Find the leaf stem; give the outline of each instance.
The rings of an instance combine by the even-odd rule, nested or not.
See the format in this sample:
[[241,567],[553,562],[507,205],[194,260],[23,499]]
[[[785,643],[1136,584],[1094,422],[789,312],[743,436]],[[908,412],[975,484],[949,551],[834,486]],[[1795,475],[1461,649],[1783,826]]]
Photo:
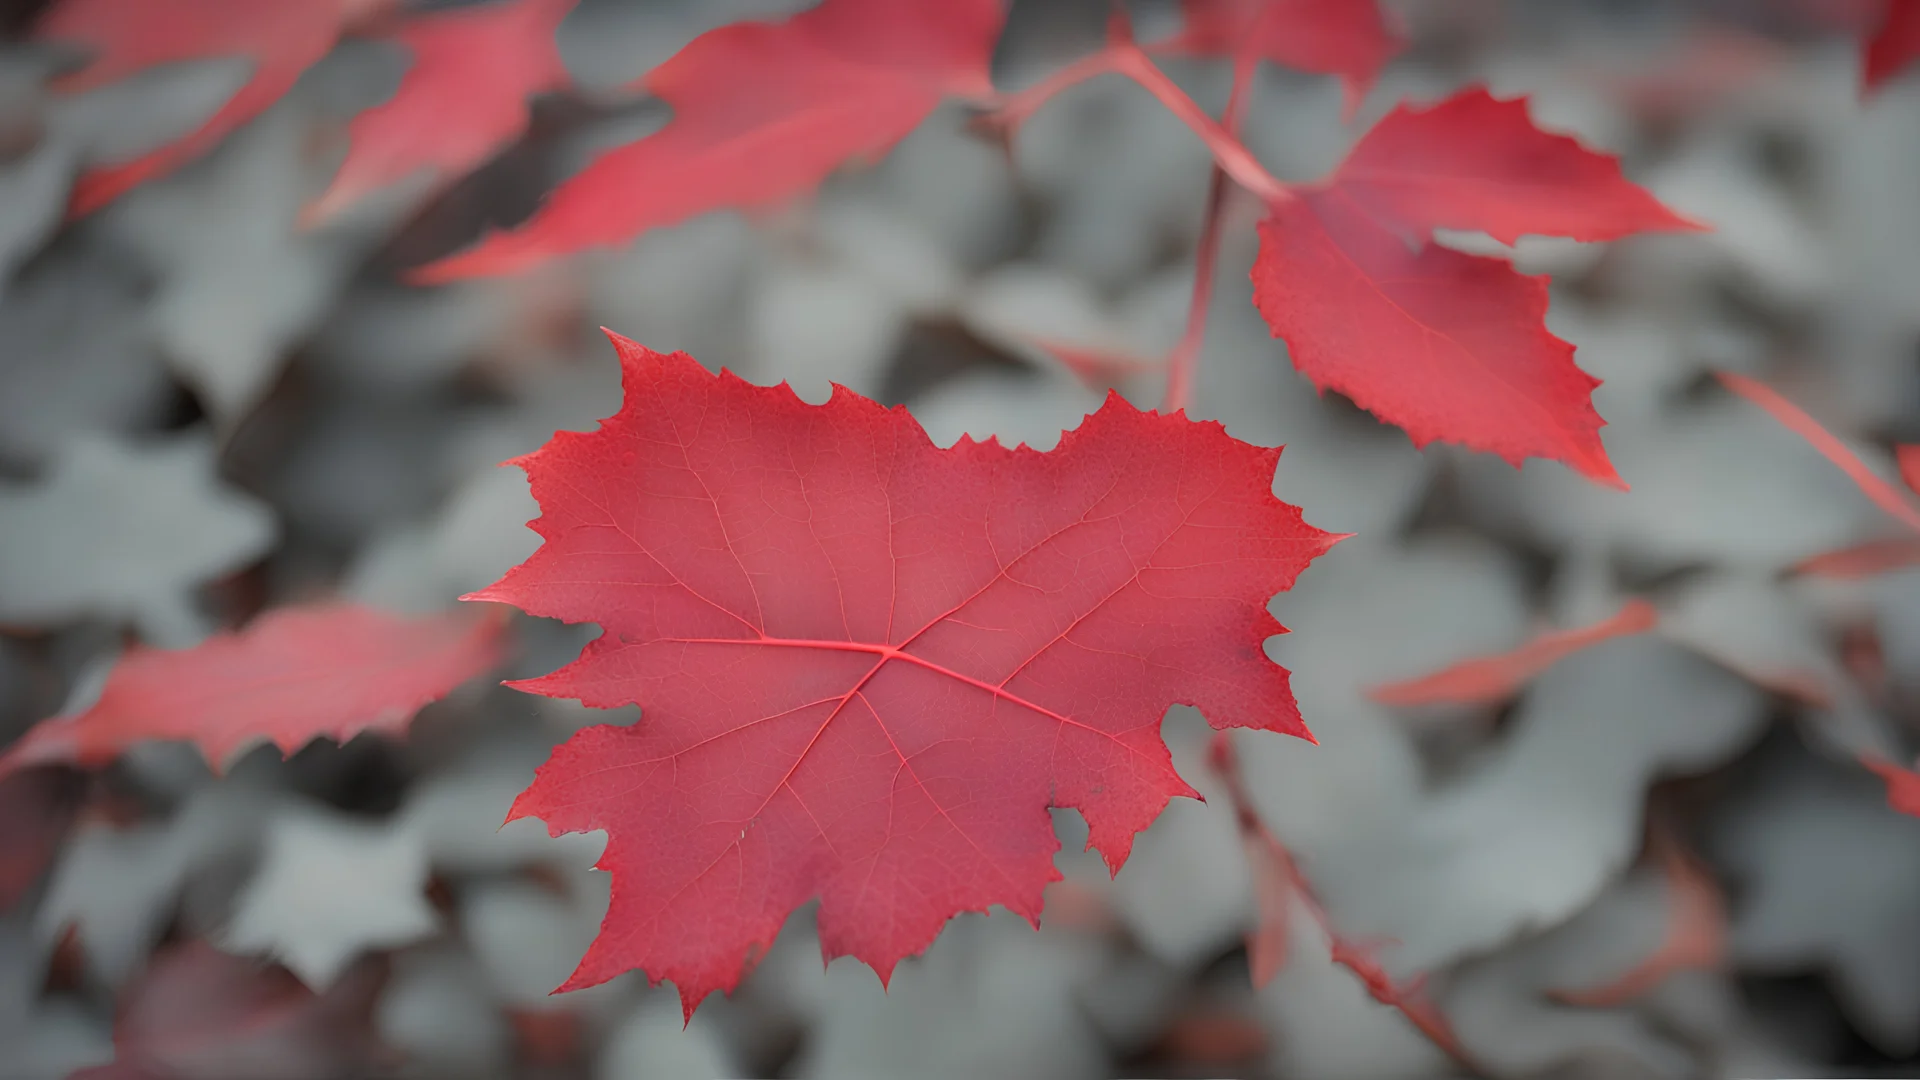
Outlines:
[[1162,71],[1144,51],[1130,41],[1120,41],[1108,46],[1114,69],[1145,88],[1201,138],[1215,159],[1217,166],[1241,186],[1270,204],[1290,201],[1295,196],[1289,187],[1271,175],[1236,137],[1217,122]]
[[1762,408],[1788,429],[1798,435],[1845,473],[1871,501],[1890,516],[1915,532],[1920,532],[1920,510],[1895,486],[1883,479],[1842,441],[1827,430],[1803,410],[1769,386],[1754,379],[1731,372],[1720,371],[1715,374],[1727,388]]
[[1084,81],[1119,70],[1113,50],[1109,47],[1074,61],[1026,89],[1000,97],[986,120],[989,125],[1007,133],[1015,131],[1054,96]]
[[[1295,197],[1290,188],[1267,171],[1231,131],[1214,120],[1156,65],[1132,38],[1131,30],[1122,10],[1110,21],[1109,42],[1101,51],[1079,59],[1024,90],[1000,98],[995,108],[981,121],[984,125],[1010,134],[1055,95],[1079,83],[1107,73],[1120,73],[1149,91],[1205,142],[1219,169],[1268,204],[1286,202]],[[1236,58],[1236,86],[1241,79],[1240,60]]]
[[[1169,414],[1186,409],[1190,403],[1211,304],[1215,269],[1230,193],[1227,174],[1217,161],[1211,170],[1202,231],[1197,245],[1194,282],[1185,330],[1168,358],[1168,383],[1162,411]],[[1245,48],[1235,55],[1231,87],[1220,125],[1229,136],[1236,138],[1250,99],[1251,80],[1258,59]]]
[[[1340,935],[1297,860],[1261,819],[1249,795],[1231,739],[1225,731],[1215,733],[1208,754],[1208,765],[1226,786],[1239,829],[1249,849],[1274,863],[1270,869],[1279,875],[1326,937],[1332,961],[1350,969],[1376,1001],[1395,1009],[1464,1071],[1475,1076],[1491,1076],[1464,1048],[1441,1012],[1421,991],[1423,975],[1396,985],[1364,945]],[[1261,868],[1255,867],[1256,881]],[[1257,927],[1250,941],[1260,932]]]

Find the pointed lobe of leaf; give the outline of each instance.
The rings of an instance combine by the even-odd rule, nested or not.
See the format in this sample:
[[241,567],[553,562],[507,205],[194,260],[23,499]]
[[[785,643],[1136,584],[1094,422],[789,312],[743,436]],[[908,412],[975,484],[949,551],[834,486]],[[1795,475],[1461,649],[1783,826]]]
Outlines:
[[516,272],[580,249],[627,242],[642,233],[713,209],[769,206],[810,190],[851,158],[880,156],[911,131],[949,94],[989,94],[988,66],[1004,15],[998,0],[826,0],[817,7],[778,23],[744,22],[705,33],[644,78],[645,88],[674,107],[674,118],[656,134],[604,154],[554,192],[527,223],[417,271],[418,280],[433,281]]
[[1262,642],[1282,630],[1265,605],[1338,538],[1311,527],[1270,492],[1278,452],[1234,441],[1217,425],[1138,411],[1115,395],[1049,453],[967,440],[940,450],[903,409],[888,409],[839,387],[825,406],[704,369],[684,354],[659,355],[616,335],[626,404],[592,434],[563,433],[521,462],[540,507],[541,549],[478,597],[605,630],[573,664],[518,687],[599,707],[640,704],[638,724],[587,728],[556,750],[509,815],[541,817],[553,833],[606,830],[614,896],[600,934],[562,990],[594,985],[633,968],[676,983],[689,1013],[710,991],[730,989],[795,908],[816,897],[823,952],[858,957],[886,977],[899,959],[924,949],[951,915],[999,904],[1036,921],[1057,847],[1047,807],[1076,808],[1112,869],[1172,796],[1195,794],[1174,770],[1158,729],[1169,704],[1194,704],[1215,724],[1305,734],[1283,670],[1266,658]]
[[1920,0],[1887,0],[1886,14],[1880,26],[1866,44],[1863,55],[1863,86],[1865,92],[1871,93],[1902,73],[1920,56]]
[[1519,274],[1504,260],[1472,256],[1431,244],[1410,251],[1402,239],[1367,216],[1335,189],[1281,203],[1260,227],[1261,249],[1253,270],[1256,303],[1275,335],[1287,341],[1293,365],[1319,388],[1339,391],[1379,418],[1404,429],[1418,448],[1443,439],[1497,454],[1516,466],[1529,456],[1560,460],[1597,482],[1624,488],[1598,437],[1603,422],[1589,400],[1598,381],[1573,364],[1573,346],[1549,332],[1543,322],[1549,299],[1546,278]]
[[1584,241],[1605,241],[1644,231],[1695,231],[1703,228],[1668,209],[1641,187],[1625,179],[1615,158],[1589,150],[1572,138],[1543,131],[1532,125],[1525,98],[1501,100],[1476,87],[1424,108],[1402,103],[1367,132],[1328,182],[1367,214],[1408,237],[1423,239],[1436,228],[1481,231],[1508,245],[1527,234],[1558,236]]
[[218,144],[224,137],[281,99],[307,68],[326,54],[337,40],[344,18],[366,0],[139,0],[61,0],[38,25],[38,37],[76,44],[94,51],[89,65],[55,85],[62,90],[77,92],[99,87],[163,64],[240,55],[253,60],[250,80],[210,118],[181,138],[130,160],[91,170],[80,177],[70,198],[69,213],[78,216],[99,208],[139,184],[165,176]]
[[1231,56],[1248,47],[1259,57],[1296,70],[1339,76],[1344,84],[1349,114],[1375,82],[1379,72],[1406,44],[1375,0],[1182,0],[1183,30],[1162,47],[1171,50],[1205,55]]
[[238,752],[264,740],[288,754],[322,735],[343,742],[364,730],[398,731],[424,706],[494,666],[501,657],[501,621],[459,614],[407,619],[353,604],[324,603],[270,611],[239,632],[219,634],[192,648],[174,651],[134,647],[113,667],[97,702],[81,713],[47,719],[28,731],[0,760],[0,772],[35,764],[61,762],[92,766],[109,762],[132,744],[148,739],[194,742],[215,770],[227,765]]
[[528,99],[535,94],[563,86],[569,81],[554,38],[558,25],[579,0],[506,0],[502,2],[423,15],[406,22],[393,38],[410,52],[413,62],[391,100],[356,115],[349,129],[350,150],[331,186],[306,212],[310,224],[331,217],[368,194],[422,171],[432,171],[440,183],[455,180],[524,132],[529,118]]
[[1657,625],[1657,610],[1644,600],[1630,600],[1615,616],[1586,627],[1545,633],[1507,653],[1463,661],[1426,676],[1382,685],[1371,690],[1368,696],[1379,703],[1397,706],[1494,703],[1509,698],[1534,677],[1570,654],[1615,637],[1645,632]]

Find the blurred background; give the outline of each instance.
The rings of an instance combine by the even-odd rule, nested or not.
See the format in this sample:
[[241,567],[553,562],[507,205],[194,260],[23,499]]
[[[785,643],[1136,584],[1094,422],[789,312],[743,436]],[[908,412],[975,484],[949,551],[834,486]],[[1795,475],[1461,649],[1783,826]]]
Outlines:
[[[1433,100],[1473,81],[1532,98],[1535,122],[1621,155],[1628,175],[1716,232],[1595,244],[1523,240],[1521,268],[1554,275],[1550,328],[1577,345],[1629,495],[1600,489],[1559,466],[1410,446],[1405,436],[1297,377],[1249,301],[1255,208],[1233,204],[1193,412],[1254,443],[1286,445],[1275,490],[1322,529],[1355,532],[1274,605],[1293,634],[1272,644],[1322,745],[1244,733],[1236,742],[1249,799],[1317,888],[1329,919],[1444,1015],[1480,1073],[1503,1077],[1920,1076],[1920,820],[1895,813],[1859,754],[1910,762],[1920,731],[1920,572],[1835,582],[1786,572],[1805,556],[1886,536],[1893,525],[1806,443],[1710,378],[1714,368],[1764,377],[1883,466],[1892,443],[1920,439],[1920,75],[1860,100],[1858,42],[1881,8],[1868,0],[1415,0],[1397,5],[1412,42],[1345,126],[1337,81],[1263,65],[1244,138],[1279,177],[1314,179],[1399,99]],[[87,701],[126,642],[181,646],[272,606],[336,594],[399,612],[440,612],[533,550],[522,475],[497,463],[618,408],[617,364],[597,325],[823,401],[833,381],[912,412],[943,445],[966,433],[1048,447],[1113,385],[1150,408],[1184,319],[1210,164],[1200,142],[1131,83],[1105,78],[1062,94],[1005,146],[970,132],[964,108],[944,107],[877,165],[840,172],[816,195],[769,215],[712,214],[512,278],[415,288],[403,273],[518,219],[597,152],[659,127],[665,106],[621,90],[705,29],[806,6],[781,0],[582,0],[557,32],[573,87],[537,99],[529,132],[465,178],[393,185],[314,229],[300,215],[338,169],[351,116],[391,95],[409,61],[392,43],[347,36],[275,104],[195,162],[72,223],[61,219],[78,168],[127,158],[193,129],[235,88],[232,61],[171,65],[75,95],[48,86],[79,54],[32,39],[47,3],[9,2],[0,69],[0,742]],[[1253,876],[1198,715],[1175,708],[1165,727],[1181,771],[1210,799],[1172,805],[1110,881],[1071,812],[1058,815],[1062,873],[1039,933],[1008,913],[959,917],[886,991],[854,960],[823,966],[806,908],[731,999],[711,998],[684,1030],[674,993],[635,974],[556,998],[607,905],[597,835],[549,839],[536,821],[495,829],[552,745],[604,715],[482,681],[425,710],[406,737],[253,752],[218,779],[190,748],[149,744],[99,772],[42,768],[0,780],[0,1078],[62,1077],[136,1048],[104,1076],[250,1080],[347,1077],[1444,1077],[1462,1069],[1330,959],[1329,938],[1293,901],[1285,967],[1256,991],[1244,938],[1257,925]],[[1581,651],[1499,706],[1390,709],[1366,690],[1612,615],[1631,596],[1659,606],[1660,628]],[[1099,46],[1101,0],[1015,0],[994,75],[1014,89]],[[519,618],[505,678],[544,673],[574,656],[592,629]],[[1226,64],[1169,59],[1167,69],[1209,109],[1225,101]],[[26,587],[92,598],[57,609],[8,604]],[[1143,39],[1172,26],[1173,5],[1137,5]],[[1043,342],[1128,361],[1069,368]],[[89,544],[104,529],[139,544]]]

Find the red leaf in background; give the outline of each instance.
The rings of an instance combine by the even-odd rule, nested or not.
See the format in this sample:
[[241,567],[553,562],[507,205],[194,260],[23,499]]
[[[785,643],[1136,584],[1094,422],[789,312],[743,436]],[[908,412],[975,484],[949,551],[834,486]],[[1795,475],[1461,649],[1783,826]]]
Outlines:
[[1105,389],[1133,374],[1165,368],[1165,361],[1138,357],[1113,351],[1078,346],[1050,340],[1037,340],[1031,343],[1068,370],[1084,385],[1097,389]]
[[1296,70],[1340,76],[1344,85],[1349,116],[1373,84],[1380,70],[1406,45],[1374,0],[1182,0],[1183,30],[1160,47],[1173,51],[1228,57],[1248,47],[1259,57]]
[[1463,661],[1426,676],[1377,686],[1367,694],[1373,701],[1396,706],[1493,703],[1509,698],[1533,678],[1567,656],[1611,638],[1645,632],[1657,625],[1658,611],[1645,600],[1633,599],[1611,618],[1582,628],[1547,632],[1507,653]]
[[1844,579],[1867,577],[1889,572],[1920,563],[1920,538],[1901,537],[1868,542],[1811,556],[1793,566],[1795,572],[1809,575]]
[[316,995],[285,970],[229,955],[196,939],[159,952],[125,993],[114,1026],[115,1063],[74,1072],[74,1080],[132,1080],[137,1077],[289,1077],[381,1075],[394,1063],[370,1033],[372,1011],[385,978],[383,965],[372,960],[359,963],[323,995]]
[[51,769],[0,776],[0,914],[11,910],[34,885],[51,862],[78,809],[79,799],[71,778]]
[[1226,732],[1216,732],[1210,742],[1206,762],[1225,785],[1244,847],[1251,857],[1256,891],[1256,923],[1246,937],[1253,984],[1258,989],[1285,965],[1291,906],[1296,900],[1325,936],[1331,962],[1347,968],[1377,1002],[1397,1010],[1427,1038],[1471,1075],[1486,1075],[1456,1038],[1448,1020],[1424,994],[1424,973],[1397,985],[1375,955],[1375,945],[1346,937],[1339,932],[1291,853],[1260,817],[1248,791],[1233,742]]
[[1864,92],[1871,93],[1899,75],[1920,56],[1920,0],[1886,0],[1887,6],[1883,21],[1865,46],[1862,59]]
[[1862,765],[1880,777],[1886,783],[1889,807],[1900,813],[1920,817],[1920,775],[1873,755],[1864,755],[1859,759]]
[[672,105],[675,117],[657,134],[604,154],[554,192],[527,223],[415,272],[418,280],[431,282],[515,272],[585,248],[624,243],[655,227],[668,225],[708,210],[768,206],[810,190],[851,158],[880,156],[911,131],[949,94],[990,94],[988,67],[1003,19],[1000,0],[827,0],[819,6],[778,23],[742,22],[703,34],[643,79],[644,88]]
[[1542,131],[1531,124],[1526,99],[1501,100],[1476,87],[1425,108],[1402,103],[1371,128],[1326,183],[1371,217],[1413,239],[1424,239],[1436,228],[1483,231],[1507,245],[1528,234],[1560,236],[1582,241],[1606,241],[1643,231],[1697,231],[1702,227],[1672,212],[1642,188],[1625,179],[1615,158],[1588,150],[1573,138]]
[[614,897],[599,936],[562,990],[595,985],[634,967],[677,984],[688,1013],[710,992],[735,987],[749,956],[764,952],[791,911],[816,896],[823,953],[859,957],[886,978],[899,959],[924,949],[953,914],[1000,904],[1036,922],[1057,846],[1047,807],[1076,808],[1113,869],[1172,796],[1195,794],[1173,769],[1159,727],[1171,703],[1196,705],[1215,724],[1305,734],[1283,670],[1264,655],[1263,641],[1282,630],[1266,604],[1337,537],[1313,528],[1270,492],[1279,451],[1236,442],[1219,425],[1137,411],[1116,394],[1050,452],[968,441],[940,450],[909,415],[840,389],[821,407],[610,335],[621,357],[625,405],[591,434],[562,433],[520,462],[542,509],[540,550],[477,597],[605,629],[574,664],[518,687],[599,707],[641,704],[637,725],[588,727],[555,751],[509,816],[543,818],[552,833],[605,830]]
[[1670,910],[1667,931],[1654,951],[1623,973],[1603,983],[1585,989],[1549,991],[1549,997],[1568,1005],[1590,1008],[1612,1008],[1624,1005],[1654,989],[1670,975],[1683,970],[1711,970],[1720,966],[1726,954],[1727,918],[1719,887],[1707,869],[1666,835],[1657,832],[1653,850],[1666,879]]
[[55,84],[58,89],[75,92],[93,89],[162,64],[234,56],[248,56],[254,63],[249,82],[201,126],[180,139],[131,160],[88,171],[79,178],[70,198],[69,214],[77,216],[99,208],[139,184],[164,176],[218,144],[225,136],[278,101],[308,67],[330,51],[349,12],[372,5],[370,0],[62,0],[39,22],[37,37],[90,47],[96,55],[85,68]]
[[1266,1028],[1253,1018],[1217,1006],[1183,1012],[1172,1019],[1164,1033],[1154,1045],[1154,1056],[1170,1058],[1185,1065],[1215,1066],[1226,1064],[1255,1062],[1264,1056],[1271,1042]]
[[1273,205],[1253,272],[1256,303],[1302,373],[1321,388],[1338,390],[1381,419],[1405,429],[1417,447],[1442,439],[1498,454],[1515,465],[1532,456],[1557,459],[1598,482],[1624,488],[1598,437],[1602,421],[1589,401],[1597,381],[1573,364],[1573,347],[1549,333],[1542,322],[1548,305],[1547,279],[1518,274],[1506,260],[1477,257],[1423,242],[1434,228],[1478,229],[1508,241],[1530,232],[1601,240],[1637,231],[1697,229],[1621,177],[1614,160],[1532,127],[1523,101],[1502,102],[1475,88],[1426,109],[1400,108],[1364,137],[1329,181]]
[[[1920,512],[1906,494],[1883,478],[1857,456],[1853,451],[1804,411],[1769,386],[1754,379],[1729,372],[1716,372],[1718,379],[1730,390],[1759,406],[1838,467],[1881,509],[1914,531],[1920,532]],[[1914,455],[1904,446],[1899,453],[1902,474],[1905,479]]]
[[1589,400],[1597,381],[1573,364],[1573,346],[1550,333],[1542,322],[1550,300],[1546,278],[1517,274],[1506,261],[1469,255],[1431,244],[1411,251],[1400,237],[1373,221],[1336,191],[1307,194],[1278,206],[1260,227],[1261,247],[1253,272],[1256,303],[1277,337],[1287,340],[1293,365],[1319,388],[1337,390],[1387,423],[1403,428],[1418,448],[1443,439],[1498,454],[1515,465],[1534,456],[1560,460],[1597,482],[1624,488],[1597,434],[1603,422]]
[[1920,494],[1920,444],[1903,444],[1896,447],[1896,458],[1902,480],[1909,490]]
[[494,666],[502,656],[502,621],[459,614],[408,619],[353,604],[327,603],[278,609],[261,616],[242,631],[219,634],[188,650],[167,651],[135,647],[116,663],[97,702],[85,712],[41,721],[0,758],[0,771],[55,761],[90,766],[109,762],[129,746],[144,740],[178,740],[196,743],[213,769],[222,769],[240,750],[268,740],[288,755],[317,736],[344,742],[365,730],[393,732],[402,729],[419,709]]
[[467,173],[525,130],[529,117],[528,99],[535,94],[564,86],[569,81],[554,38],[558,25],[579,0],[506,0],[502,2],[421,15],[406,22],[393,38],[412,53],[412,64],[391,100],[358,114],[349,126],[350,151],[329,188],[307,211],[308,224],[322,221],[376,190],[430,169],[443,184]]
[[[1761,407],[1843,471],[1873,503],[1914,532],[1920,532],[1920,509],[1897,487],[1885,480],[1839,439],[1799,407],[1764,383],[1734,373],[1718,372],[1718,379],[1729,389]],[[1853,578],[1871,576],[1920,563],[1920,538],[1900,537],[1872,541],[1810,556],[1794,566],[1796,572],[1824,577]],[[1900,476],[1909,489],[1920,493],[1920,446],[1908,444],[1895,447]]]

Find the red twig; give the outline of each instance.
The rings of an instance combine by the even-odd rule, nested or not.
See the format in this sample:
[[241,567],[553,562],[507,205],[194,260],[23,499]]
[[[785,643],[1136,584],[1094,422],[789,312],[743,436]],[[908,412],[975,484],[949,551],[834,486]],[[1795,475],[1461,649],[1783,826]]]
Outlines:
[[1920,533],[1920,512],[1904,493],[1876,473],[1842,442],[1797,406],[1765,384],[1753,379],[1729,372],[1717,372],[1720,381],[1731,390],[1764,409],[1783,425],[1805,440],[1855,482],[1866,496],[1884,511],[1912,530]]
[[1109,22],[1109,43],[1099,52],[1077,60],[1023,91],[1003,97],[984,123],[1007,137],[1057,93],[1107,72],[1125,75],[1155,95],[1172,112],[1203,139],[1214,159],[1201,235],[1197,247],[1194,285],[1185,329],[1168,358],[1168,384],[1162,412],[1171,413],[1187,408],[1191,401],[1196,368],[1204,340],[1222,231],[1230,197],[1229,178],[1271,204],[1293,198],[1291,191],[1264,169],[1237,138],[1258,57],[1248,48],[1235,53],[1231,92],[1220,122],[1215,121],[1161,71],[1134,40],[1124,9],[1117,9]]
[[1655,828],[1649,850],[1665,877],[1669,909],[1667,929],[1656,949],[1626,971],[1602,983],[1582,988],[1549,991],[1547,996],[1566,1005],[1589,1008],[1612,1008],[1628,1003],[1654,989],[1670,975],[1683,970],[1715,970],[1725,961],[1727,916],[1719,889],[1710,872],[1688,853],[1670,831]]
[[986,120],[991,126],[1009,134],[1016,130],[1054,96],[1084,81],[1118,70],[1111,49],[1104,49],[1073,62],[1026,89],[1001,97]]
[[1148,90],[1203,140],[1220,168],[1236,182],[1269,204],[1289,201],[1295,197],[1290,188],[1270,174],[1238,139],[1215,121],[1156,65],[1146,53],[1129,41],[1109,47],[1114,54],[1115,69]]
[[[1243,840],[1255,865],[1256,882],[1268,882],[1260,894],[1262,923],[1249,936],[1249,949],[1256,987],[1277,973],[1284,960],[1285,895],[1276,896],[1280,882],[1301,903],[1327,939],[1332,961],[1349,969],[1377,1002],[1396,1009],[1419,1031],[1464,1070],[1475,1075],[1488,1075],[1464,1048],[1437,1007],[1421,994],[1424,975],[1396,984],[1374,957],[1371,944],[1347,939],[1338,932],[1312,886],[1285,845],[1264,825],[1248,794],[1232,742],[1225,732],[1216,732],[1210,747],[1208,763],[1226,786]],[[1267,922],[1267,914],[1278,909],[1278,929]]]
[[[1217,163],[1212,168],[1202,230],[1196,250],[1195,276],[1185,331],[1169,356],[1167,389],[1162,411],[1168,413],[1184,410],[1189,405],[1211,305],[1215,267],[1230,194],[1227,172]],[[1244,48],[1235,55],[1231,88],[1221,121],[1223,131],[1236,139],[1247,108],[1250,84],[1258,58]]]
[[1469,659],[1422,677],[1379,685],[1367,691],[1371,700],[1394,706],[1411,706],[1435,704],[1487,704],[1507,699],[1533,678],[1568,655],[1615,637],[1645,632],[1658,624],[1658,613],[1651,603],[1637,598],[1628,601],[1617,614],[1601,622],[1578,628],[1545,632],[1509,652]]
[[1123,74],[1150,92],[1205,143],[1219,168],[1236,182],[1268,203],[1284,202],[1296,197],[1288,186],[1271,175],[1233,133],[1212,118],[1156,65],[1134,41],[1128,21],[1122,12],[1110,20],[1110,41],[1104,49],[1070,64],[1030,88],[1002,98],[983,123],[1009,134],[1056,94],[1079,83],[1106,73]]

